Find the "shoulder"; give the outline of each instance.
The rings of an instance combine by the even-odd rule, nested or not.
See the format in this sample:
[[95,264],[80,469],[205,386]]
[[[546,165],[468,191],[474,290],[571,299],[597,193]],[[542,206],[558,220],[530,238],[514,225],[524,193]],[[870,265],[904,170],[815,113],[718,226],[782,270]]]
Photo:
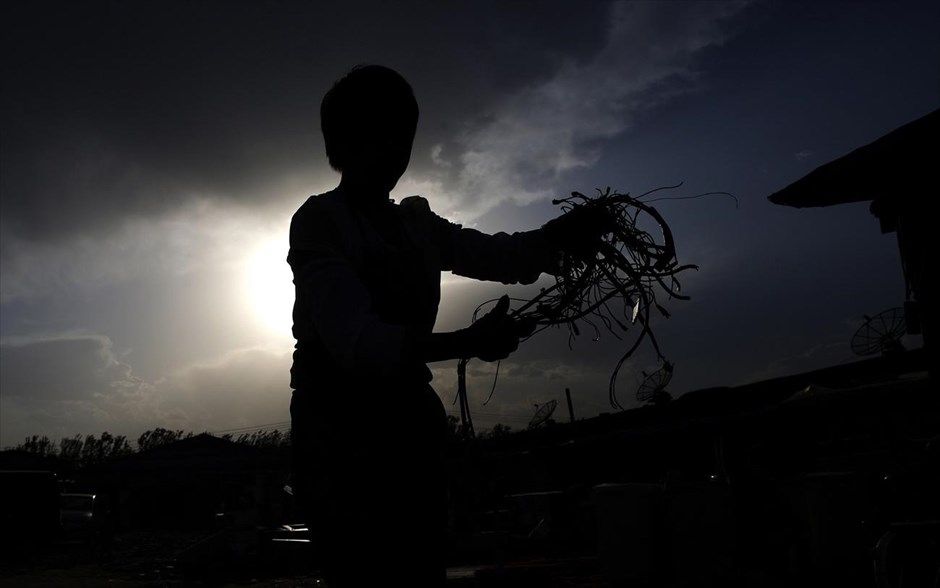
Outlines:
[[295,212],[292,217],[292,223],[309,221],[329,215],[342,204],[339,196],[335,190],[321,194],[309,196],[299,208]]
[[402,210],[419,213],[428,213],[433,214],[430,207],[428,200],[418,195],[404,197],[399,204]]
[[435,213],[431,208],[429,202],[426,198],[417,195],[403,198],[398,205],[404,219],[425,224],[429,223],[438,226],[445,227],[458,226]]
[[309,196],[293,215],[291,221],[292,231],[295,227],[304,228],[309,225],[316,226],[326,223],[334,223],[342,222],[342,218],[349,215],[348,206],[342,195],[335,190],[321,194]]
[[459,231],[460,226],[453,223],[433,212],[427,199],[420,196],[410,196],[402,199],[398,206],[400,215],[407,229],[411,234],[413,239],[419,242],[433,243],[437,246],[443,246],[452,240],[455,231]]
[[290,227],[290,239],[292,247],[315,241],[331,240],[343,232],[342,228],[344,215],[346,210],[344,202],[336,191],[310,196],[296,211],[291,218]]

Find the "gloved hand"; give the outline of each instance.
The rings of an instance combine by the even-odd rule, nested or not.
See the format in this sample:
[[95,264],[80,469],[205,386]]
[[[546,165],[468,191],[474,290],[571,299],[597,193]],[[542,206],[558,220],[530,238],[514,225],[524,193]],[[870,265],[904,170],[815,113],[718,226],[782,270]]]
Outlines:
[[518,348],[520,338],[526,337],[534,331],[535,324],[525,321],[520,321],[508,315],[510,301],[508,295],[504,295],[499,300],[494,308],[463,331],[468,339],[467,347],[472,355],[488,362],[497,361],[507,357]]
[[577,207],[547,222],[542,228],[553,250],[557,252],[561,251],[579,258],[593,257],[597,252],[602,237],[613,230],[613,222],[603,208],[587,205]]

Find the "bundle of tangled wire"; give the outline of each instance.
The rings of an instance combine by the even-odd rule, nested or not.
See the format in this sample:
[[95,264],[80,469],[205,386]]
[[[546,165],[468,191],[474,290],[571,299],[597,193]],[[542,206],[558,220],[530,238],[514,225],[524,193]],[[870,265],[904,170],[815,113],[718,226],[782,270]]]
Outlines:
[[[623,409],[616,396],[617,376],[624,363],[646,339],[650,342],[660,361],[666,362],[651,327],[653,309],[665,318],[670,315],[659,298],[686,300],[690,297],[680,293],[679,274],[698,267],[692,264],[679,264],[672,232],[662,216],[649,203],[661,199],[685,199],[717,194],[733,196],[723,191],[684,197],[649,198],[662,190],[678,188],[680,184],[655,189],[635,197],[606,189],[591,197],[575,191],[569,197],[552,201],[566,214],[581,207],[600,209],[609,222],[607,231],[598,241],[593,252],[580,255],[562,253],[554,285],[544,288],[530,300],[513,299],[519,306],[510,312],[515,317],[536,326],[531,336],[550,327],[566,327],[569,331],[569,347],[585,326],[592,331],[595,340],[601,337],[601,327],[620,340],[633,339],[613,370],[609,382],[609,400],[612,408]],[[470,426],[465,384],[466,360],[458,362],[458,395],[465,426]],[[480,311],[493,300],[480,304],[472,316],[475,321]]]

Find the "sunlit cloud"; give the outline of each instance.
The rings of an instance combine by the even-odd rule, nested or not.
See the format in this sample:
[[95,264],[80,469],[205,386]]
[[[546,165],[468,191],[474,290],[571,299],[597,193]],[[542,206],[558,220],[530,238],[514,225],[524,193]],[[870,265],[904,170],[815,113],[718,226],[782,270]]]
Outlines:
[[289,418],[288,406],[290,401],[289,372],[291,359],[290,348],[266,347],[233,350],[211,360],[182,367],[154,383],[154,398],[159,410],[168,420],[184,430],[213,431],[284,421]]
[[134,375],[132,367],[122,358],[109,337],[98,334],[65,333],[26,338],[6,338],[0,344],[0,386],[2,390],[2,445],[20,441],[27,435],[40,433],[59,438],[97,430],[125,434],[136,424],[141,424],[150,418],[147,383]]
[[285,420],[290,397],[289,382],[290,352],[282,347],[236,349],[212,359],[180,367],[155,381],[146,381],[136,375],[133,365],[116,349],[109,337],[97,334],[66,333],[32,338],[17,338],[0,342],[0,382],[2,386],[2,447],[21,442],[26,436],[40,433],[58,439],[75,435],[106,431],[135,438],[145,430],[160,426],[197,432],[219,430]]
[[257,262],[274,260],[273,249],[279,246],[283,249],[281,265],[286,266],[287,230],[290,211],[260,217],[257,211],[229,206],[215,199],[195,198],[173,212],[157,218],[136,217],[124,221],[115,231],[98,235],[76,235],[67,240],[34,242],[8,237],[4,239],[0,264],[4,277],[0,286],[0,301],[7,303],[23,298],[50,299],[98,290],[130,281],[163,277],[168,279],[208,270],[238,269],[248,262],[258,272]]
[[[131,378],[128,366],[122,362],[114,350],[111,338],[96,334],[67,333],[63,334],[23,338],[6,338],[0,342],[1,353],[0,358],[0,379],[5,396],[29,396],[33,398],[47,398],[59,400],[81,400],[119,390],[112,385],[126,382]],[[44,365],[55,365],[55,370],[43,369]]]
[[535,82],[493,104],[481,123],[470,123],[449,145],[435,144],[430,157],[437,167],[439,190],[433,190],[443,202],[445,212],[462,220],[472,220],[506,200],[522,205],[553,196],[552,187],[563,173],[594,166],[601,155],[604,141],[625,132],[631,124],[635,114],[670,97],[692,90],[697,78],[694,60],[700,52],[725,40],[724,22],[745,7],[745,2],[722,3],[712,2],[675,6],[668,3],[617,2],[612,5],[605,45],[589,62],[563,61],[554,74]]

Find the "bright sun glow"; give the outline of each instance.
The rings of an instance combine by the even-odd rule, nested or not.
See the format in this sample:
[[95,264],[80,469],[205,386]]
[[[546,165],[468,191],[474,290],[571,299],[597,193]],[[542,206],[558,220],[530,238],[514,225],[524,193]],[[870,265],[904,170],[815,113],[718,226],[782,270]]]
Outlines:
[[287,248],[285,238],[271,238],[260,242],[248,261],[246,274],[247,286],[247,298],[254,320],[270,333],[279,336],[290,337],[291,315],[294,296],[291,271],[286,261]]

